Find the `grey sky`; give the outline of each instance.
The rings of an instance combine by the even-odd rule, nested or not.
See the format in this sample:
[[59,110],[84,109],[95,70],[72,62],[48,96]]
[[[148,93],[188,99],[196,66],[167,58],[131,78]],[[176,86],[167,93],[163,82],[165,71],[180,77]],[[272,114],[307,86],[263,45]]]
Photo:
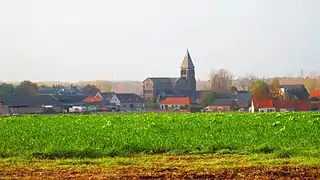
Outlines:
[[0,4],[0,59],[1,63],[0,80],[20,80],[27,79],[35,81],[50,80],[70,81],[106,79],[125,80],[142,80],[149,76],[178,76],[180,65],[188,47],[195,65],[197,78],[207,79],[212,69],[224,68],[238,76],[250,73],[260,76],[278,76],[297,75],[302,68],[306,73],[318,69],[320,53],[320,0],[314,0],[158,0],[33,0],[2,0]]

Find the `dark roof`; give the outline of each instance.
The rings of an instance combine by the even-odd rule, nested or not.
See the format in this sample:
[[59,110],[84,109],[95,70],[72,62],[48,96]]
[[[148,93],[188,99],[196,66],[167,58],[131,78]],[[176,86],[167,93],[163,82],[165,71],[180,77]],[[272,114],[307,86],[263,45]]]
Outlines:
[[77,103],[82,101],[88,96],[82,95],[71,95],[73,96],[69,95],[55,95],[56,98],[60,101],[64,103]]
[[57,89],[51,88],[39,88],[38,93],[39,94],[55,94],[59,91]]
[[16,106],[33,106],[50,105],[58,105],[63,103],[53,96],[49,95],[34,95],[28,96],[14,95],[12,96],[0,97],[0,100],[5,104],[3,105]]
[[251,101],[251,93],[247,91],[237,91],[239,92],[235,93],[234,98],[245,101]]
[[215,94],[217,98],[222,99],[230,99],[234,97],[234,94],[233,93],[225,92],[216,92],[216,94]]
[[187,51],[187,52],[182,63],[180,68],[183,69],[193,69],[195,68],[193,63],[192,60],[192,59],[188,50]]
[[288,89],[297,88],[305,88],[303,84],[291,84],[289,85],[280,85],[280,88]]
[[150,77],[152,78],[148,78],[146,79],[150,79],[152,80],[154,84],[154,88],[157,89],[173,89],[174,86],[177,81],[181,79],[180,77]]
[[213,103],[212,105],[217,105],[226,106],[230,106],[234,104],[235,102],[236,104],[236,100],[232,99],[216,99]]
[[81,96],[86,94],[81,91],[80,90],[79,88],[75,87],[65,87],[60,89],[57,92],[57,94],[61,95],[70,96],[72,95],[77,96]]
[[308,91],[303,84],[294,84],[292,85],[280,85],[280,88],[283,88],[287,90],[285,91],[292,91],[290,92],[297,91],[304,92],[304,94],[296,94],[294,95],[299,95],[298,99],[299,98],[305,99],[309,97],[306,96],[309,96],[309,92]]
[[99,94],[104,98],[109,99],[116,93],[114,92],[99,92]]
[[152,78],[148,78],[150,79],[155,83],[174,83],[180,79],[180,77],[150,77]]
[[115,93],[115,94],[120,101],[120,102],[125,103],[142,103],[144,102],[143,98],[136,94],[132,93]]

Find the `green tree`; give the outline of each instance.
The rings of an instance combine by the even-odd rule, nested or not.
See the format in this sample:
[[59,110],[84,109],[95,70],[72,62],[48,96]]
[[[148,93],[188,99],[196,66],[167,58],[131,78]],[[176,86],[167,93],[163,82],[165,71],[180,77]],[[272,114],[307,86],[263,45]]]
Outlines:
[[0,93],[3,94],[9,94],[11,95],[15,93],[15,89],[14,85],[10,84],[2,83],[0,86]]
[[92,94],[93,95],[97,93],[97,92],[101,92],[99,91],[101,90],[94,85],[88,84],[86,86],[82,88],[82,91],[87,94]]
[[283,94],[280,87],[280,81],[278,79],[274,79],[269,86],[270,92],[270,96],[271,94],[272,99],[276,100],[280,100],[283,96]]
[[257,80],[253,82],[249,88],[249,90],[254,97],[254,98],[259,100],[268,99],[270,98],[269,93],[268,85],[262,80]]
[[37,93],[39,88],[37,84],[27,80],[23,81],[16,87],[16,90],[17,94],[24,95],[32,95]]
[[202,104],[205,106],[211,105],[216,99],[216,93],[214,92],[209,93],[208,96],[207,94],[203,100]]

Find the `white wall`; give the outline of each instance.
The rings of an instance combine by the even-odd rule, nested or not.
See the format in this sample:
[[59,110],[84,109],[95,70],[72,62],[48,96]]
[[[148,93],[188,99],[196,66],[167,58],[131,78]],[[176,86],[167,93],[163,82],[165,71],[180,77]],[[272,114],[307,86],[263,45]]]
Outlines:
[[[170,109],[179,108],[183,106],[185,106],[185,104],[181,104],[177,105],[175,104],[173,105],[172,103],[171,105],[167,105],[167,108]],[[166,105],[162,104],[160,104],[160,109],[165,109],[166,107]]]
[[111,99],[110,98],[110,103],[113,103],[117,105],[117,106],[121,106],[121,102],[120,101],[117,97],[116,95],[113,95]]

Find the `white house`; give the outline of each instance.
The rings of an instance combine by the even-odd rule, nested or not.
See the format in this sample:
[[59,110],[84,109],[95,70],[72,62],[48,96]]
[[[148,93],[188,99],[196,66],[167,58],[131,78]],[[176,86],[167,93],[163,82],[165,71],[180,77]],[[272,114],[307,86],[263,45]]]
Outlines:
[[118,107],[127,109],[131,109],[144,108],[144,102],[143,98],[136,94],[132,93],[114,93],[110,100],[110,103],[113,103],[117,105]]

